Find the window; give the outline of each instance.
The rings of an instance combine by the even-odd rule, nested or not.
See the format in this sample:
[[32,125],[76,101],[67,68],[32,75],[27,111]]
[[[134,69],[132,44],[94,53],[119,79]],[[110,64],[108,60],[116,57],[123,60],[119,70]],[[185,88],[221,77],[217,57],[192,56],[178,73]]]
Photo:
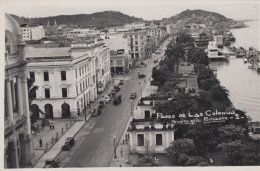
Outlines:
[[80,82],[80,94],[82,91],[82,84]]
[[49,81],[49,76],[48,72],[44,72],[44,81]]
[[62,97],[67,97],[67,88],[62,88]]
[[66,71],[61,71],[61,80],[66,80]]
[[78,86],[76,84],[76,95],[78,95]]
[[144,146],[144,134],[137,134],[137,142],[138,146]]
[[135,35],[135,39],[138,39],[138,35]]
[[33,72],[31,72],[29,73],[30,77],[31,80],[35,80],[35,73]]
[[135,41],[135,45],[138,45],[138,41]]
[[117,64],[118,65],[122,65],[122,60],[120,59],[121,60],[116,60]]
[[145,119],[149,119],[150,117],[150,111],[149,110],[145,110]]
[[139,59],[139,53],[136,53],[135,55],[136,59]]
[[134,58],[134,54],[132,52],[131,56],[133,60]]
[[84,80],[83,82],[83,89],[87,88],[85,86]]
[[75,74],[77,80],[77,69],[75,69]]
[[135,47],[135,51],[138,51],[138,47]]
[[79,76],[81,76],[81,68],[79,68]]
[[156,145],[162,145],[162,134],[156,134]]
[[45,98],[50,98],[50,89],[48,88],[46,89],[45,90]]

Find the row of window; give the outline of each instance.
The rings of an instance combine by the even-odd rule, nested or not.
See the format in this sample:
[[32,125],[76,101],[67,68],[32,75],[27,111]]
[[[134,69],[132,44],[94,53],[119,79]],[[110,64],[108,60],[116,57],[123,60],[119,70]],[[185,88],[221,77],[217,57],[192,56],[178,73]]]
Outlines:
[[[45,71],[46,72],[43,72],[44,81],[49,81],[49,72]],[[62,81],[66,81],[66,71],[62,71],[60,72],[61,76],[61,79]],[[30,78],[31,79],[35,80],[35,73],[33,72],[29,72]]]
[[[140,146],[144,146],[144,134],[137,134],[137,145]],[[163,145],[162,142],[162,134],[156,134],[156,145]]]
[[[49,88],[45,88],[44,90],[45,94],[45,98],[50,98],[51,97],[50,90]],[[62,97],[65,97],[63,98],[67,97],[67,88],[63,88],[61,89],[62,93]],[[32,98],[36,98],[36,91],[32,94]]]
[[[134,35],[136,40],[137,38],[138,40],[138,35]],[[130,35],[130,38],[133,38],[133,35]]]
[[[135,51],[138,51],[139,49],[140,48],[136,47],[135,46]],[[132,47],[131,46],[131,51],[134,51],[134,48]]]

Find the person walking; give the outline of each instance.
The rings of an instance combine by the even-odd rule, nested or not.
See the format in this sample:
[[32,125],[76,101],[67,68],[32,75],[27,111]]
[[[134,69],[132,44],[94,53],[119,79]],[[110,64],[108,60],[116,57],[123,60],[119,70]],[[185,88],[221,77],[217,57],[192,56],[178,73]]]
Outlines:
[[120,149],[121,157],[123,157],[123,149],[122,148]]
[[42,146],[42,139],[40,137],[39,144],[41,148]]

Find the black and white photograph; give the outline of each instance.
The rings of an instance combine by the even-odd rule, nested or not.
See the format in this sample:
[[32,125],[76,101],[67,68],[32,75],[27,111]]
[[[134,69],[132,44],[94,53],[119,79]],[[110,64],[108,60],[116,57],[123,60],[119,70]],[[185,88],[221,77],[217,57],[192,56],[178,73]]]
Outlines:
[[1,86],[0,93],[2,130],[1,159],[1,169],[37,169],[42,168],[105,169],[118,167],[135,169],[158,167],[158,169],[210,169],[227,167],[245,170],[249,165],[251,169],[260,169],[260,27],[259,23],[260,9],[260,1],[248,0],[221,0],[217,1],[195,0],[46,0],[2,0],[1,5],[1,54],[6,57],[1,59]]

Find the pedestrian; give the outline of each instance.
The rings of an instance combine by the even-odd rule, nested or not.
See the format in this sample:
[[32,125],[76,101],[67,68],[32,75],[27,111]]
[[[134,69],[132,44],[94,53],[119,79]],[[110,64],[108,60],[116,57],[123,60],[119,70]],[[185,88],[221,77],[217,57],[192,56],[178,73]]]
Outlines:
[[42,142],[41,137],[39,141],[40,147],[42,147]]
[[127,145],[128,143],[128,139],[126,137],[125,141]]
[[52,127],[53,131],[55,129],[54,125],[53,123]]
[[130,137],[129,132],[127,135],[129,141]]
[[42,130],[44,130],[44,126],[45,126],[44,122],[42,122]]
[[123,139],[123,144],[125,144],[125,141]]
[[52,129],[52,125],[51,124],[49,125],[50,131]]
[[120,149],[121,157],[123,157],[123,149],[122,148]]

